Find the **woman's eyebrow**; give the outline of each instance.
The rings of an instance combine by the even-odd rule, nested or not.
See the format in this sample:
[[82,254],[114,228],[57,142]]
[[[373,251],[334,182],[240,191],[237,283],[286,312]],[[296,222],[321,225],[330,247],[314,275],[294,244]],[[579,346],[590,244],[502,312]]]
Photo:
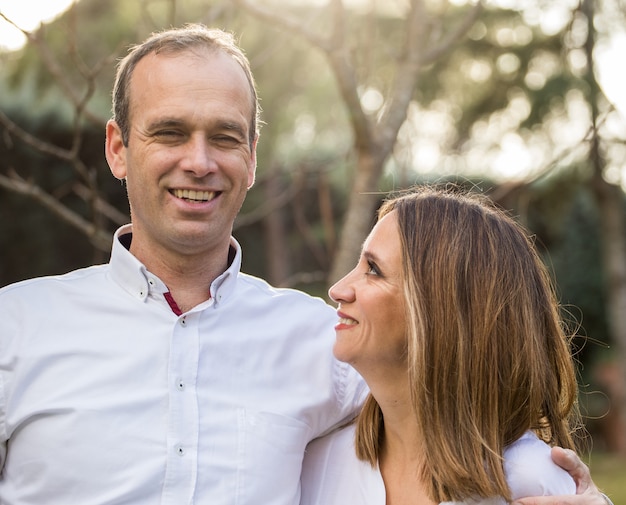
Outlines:
[[363,249],[361,254],[363,258],[376,264],[380,264],[380,259],[374,252],[364,249]]

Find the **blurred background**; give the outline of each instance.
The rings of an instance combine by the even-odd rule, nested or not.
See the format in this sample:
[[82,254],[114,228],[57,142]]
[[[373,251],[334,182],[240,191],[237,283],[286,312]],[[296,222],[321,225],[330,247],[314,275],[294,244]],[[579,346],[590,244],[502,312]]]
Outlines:
[[54,274],[108,260],[112,232],[129,220],[124,188],[111,176],[104,158],[104,124],[110,116],[110,95],[117,59],[151,32],[189,22],[199,22],[233,31],[251,61],[263,107],[257,181],[248,196],[233,232],[244,248],[244,270],[278,285],[298,288],[325,297],[326,286],[351,268],[385,194],[423,183],[458,183],[489,195],[531,230],[556,283],[566,317],[578,329],[574,344],[580,375],[580,403],[591,440],[583,455],[597,483],[618,503],[626,501],[626,125],[626,2],[622,0],[183,0],[0,1],[0,286],[34,276]]

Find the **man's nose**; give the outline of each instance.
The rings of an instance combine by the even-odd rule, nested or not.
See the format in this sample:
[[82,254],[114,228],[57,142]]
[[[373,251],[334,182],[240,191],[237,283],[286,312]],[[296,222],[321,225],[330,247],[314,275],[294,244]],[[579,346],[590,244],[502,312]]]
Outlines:
[[196,135],[191,137],[186,147],[185,156],[182,166],[185,171],[192,172],[196,177],[201,177],[217,170],[217,167],[215,147],[211,145],[204,135]]

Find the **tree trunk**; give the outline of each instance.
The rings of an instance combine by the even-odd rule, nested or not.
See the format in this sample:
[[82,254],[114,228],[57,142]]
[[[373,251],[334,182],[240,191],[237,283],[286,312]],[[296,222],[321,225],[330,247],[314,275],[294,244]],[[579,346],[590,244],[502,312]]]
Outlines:
[[355,265],[359,256],[364,238],[368,235],[374,221],[376,209],[381,196],[371,190],[378,187],[386,157],[376,156],[367,151],[361,150],[358,157],[354,182],[350,191],[347,211],[345,215],[339,240],[337,255],[330,272],[328,282],[332,284],[349,272]]
[[[585,45],[585,51],[587,58],[587,69],[586,79],[590,90],[589,102],[591,109],[593,133],[590,147],[589,160],[592,167],[592,188],[596,198],[600,216],[602,255],[606,296],[608,305],[607,312],[609,332],[616,347],[617,364],[621,367],[622,380],[626,384],[626,230],[624,214],[624,196],[621,188],[606,181],[603,175],[605,163],[600,148],[600,138],[597,130],[598,124],[600,90],[593,71],[595,42],[596,36],[594,21],[594,0],[585,0],[582,5],[582,9],[587,18],[588,35]],[[622,427],[621,433],[626,433],[626,395],[623,388],[615,388],[607,391],[611,402],[611,407],[617,411],[617,418]],[[619,453],[626,454],[626,436],[612,442]]]
[[[267,258],[267,277],[269,282],[274,285],[281,285],[290,274],[289,252],[289,248],[287,244],[285,225],[283,215],[285,207],[281,206],[263,218],[264,240],[265,250]],[[270,202],[279,198],[283,192],[282,184],[279,169],[273,169],[273,174],[268,178],[264,189],[266,201]]]
[[[615,365],[621,369],[621,383],[626,385],[626,246],[624,210],[624,199],[622,189],[605,181],[602,177],[596,176],[593,182],[593,186],[600,214],[603,265],[607,298],[608,302],[607,313],[609,330],[615,346]],[[613,417],[617,419],[622,428],[615,431],[622,435],[609,441],[612,445],[611,449],[626,455],[626,387],[607,390],[611,403],[611,408],[617,411]]]

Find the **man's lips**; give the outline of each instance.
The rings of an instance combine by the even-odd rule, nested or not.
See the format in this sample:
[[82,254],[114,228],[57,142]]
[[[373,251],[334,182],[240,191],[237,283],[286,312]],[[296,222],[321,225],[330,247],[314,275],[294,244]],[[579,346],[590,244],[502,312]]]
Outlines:
[[177,198],[192,202],[207,202],[213,200],[219,193],[215,191],[200,190],[188,189],[173,189],[169,192]]

